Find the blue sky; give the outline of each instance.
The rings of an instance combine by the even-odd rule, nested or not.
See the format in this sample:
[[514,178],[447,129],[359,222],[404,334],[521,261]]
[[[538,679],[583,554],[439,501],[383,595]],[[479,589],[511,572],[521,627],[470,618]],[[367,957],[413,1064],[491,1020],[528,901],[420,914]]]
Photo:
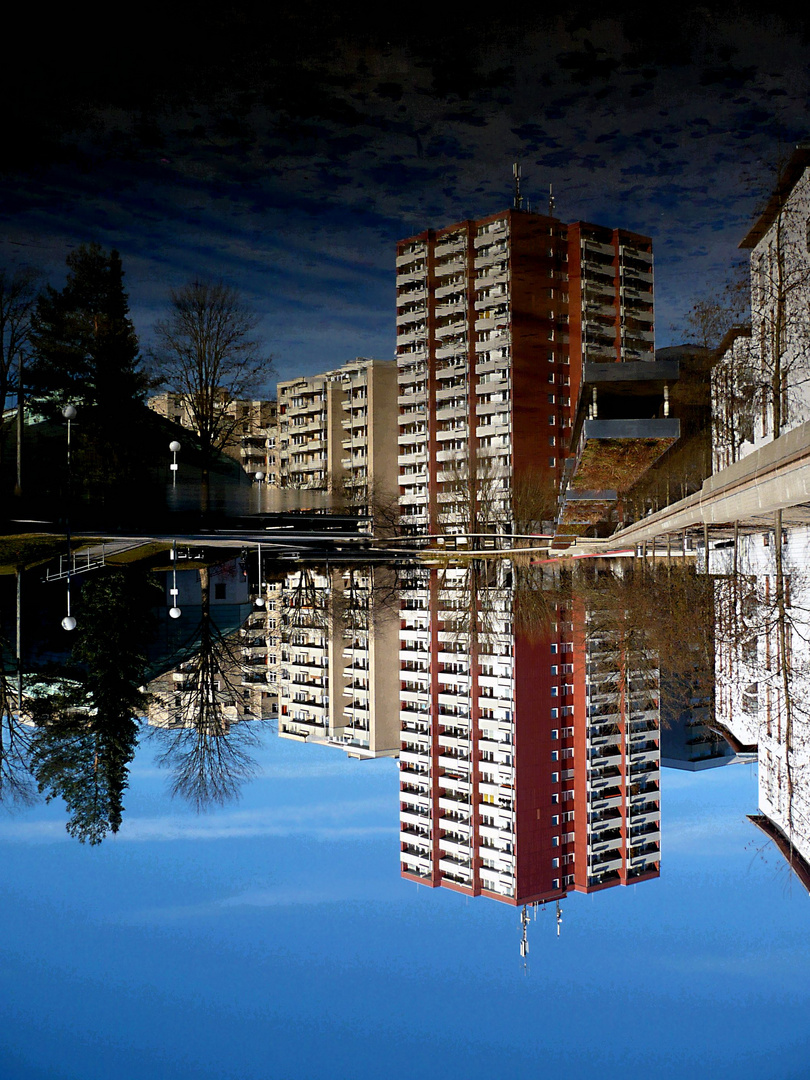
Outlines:
[[[358,355],[394,355],[394,243],[418,230],[500,210],[511,200],[513,159],[522,161],[525,195],[541,210],[553,183],[559,216],[602,221],[650,234],[655,242],[658,345],[679,341],[678,325],[693,298],[724,279],[749,224],[772,187],[775,166],[806,135],[810,67],[804,16],[748,6],[685,5],[649,12],[618,4],[605,17],[572,5],[565,16],[503,11],[487,29],[452,16],[444,26],[436,12],[403,20],[381,8],[371,18],[304,2],[288,12],[251,12],[245,30],[209,26],[203,7],[195,27],[165,25],[160,36],[134,24],[132,54],[104,66],[93,49],[82,65],[83,36],[67,21],[64,34],[75,36],[76,57],[58,40],[51,52],[24,58],[35,74],[23,80],[18,114],[25,139],[6,138],[0,264],[34,263],[59,283],[69,248],[92,239],[122,251],[135,322],[145,344],[172,288],[196,275],[221,276],[241,289],[262,318],[263,335],[279,376],[322,370]],[[196,31],[202,51],[197,59],[184,36]]]
[[528,971],[519,960],[519,912],[497,903],[419,887],[398,878],[397,768],[394,761],[350,762],[334,750],[271,739],[261,754],[262,773],[239,804],[200,818],[165,797],[165,775],[153,766],[150,741],[137,754],[121,833],[92,850],[67,839],[62,808],[55,804],[0,822],[5,923],[0,968],[0,1070],[5,1080],[133,1078],[151,1074],[175,1080],[441,1075],[532,1077],[557,1068],[575,1077],[630,1075],[783,1078],[807,1075],[807,896],[743,815],[756,809],[756,776],[748,765],[693,774],[664,771],[662,877],[657,882],[566,899],[560,939],[549,908],[531,925]]

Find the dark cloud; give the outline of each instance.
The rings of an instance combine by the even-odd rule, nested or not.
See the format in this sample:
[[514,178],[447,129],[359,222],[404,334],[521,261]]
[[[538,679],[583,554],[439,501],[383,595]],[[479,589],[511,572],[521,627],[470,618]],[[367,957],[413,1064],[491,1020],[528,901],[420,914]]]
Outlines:
[[11,50],[3,72],[5,99],[20,102],[9,114],[3,142],[3,259],[36,263],[58,279],[69,247],[91,239],[122,250],[138,328],[146,333],[167,292],[193,274],[222,275],[242,288],[259,310],[283,374],[336,364],[356,354],[390,356],[393,349],[393,242],[427,227],[500,210],[510,200],[512,160],[523,162],[524,193],[541,207],[552,183],[562,217],[601,220],[651,234],[655,240],[659,339],[701,285],[716,281],[737,256],[736,244],[772,181],[772,167],[806,131],[810,65],[805,20],[740,5],[655,9],[637,4],[609,10],[586,3],[528,16],[495,11],[485,24],[428,7],[363,14],[344,4],[330,8],[304,0],[291,9],[170,5],[157,21],[144,12],[132,22],[126,49],[104,50],[63,12],[37,50]]

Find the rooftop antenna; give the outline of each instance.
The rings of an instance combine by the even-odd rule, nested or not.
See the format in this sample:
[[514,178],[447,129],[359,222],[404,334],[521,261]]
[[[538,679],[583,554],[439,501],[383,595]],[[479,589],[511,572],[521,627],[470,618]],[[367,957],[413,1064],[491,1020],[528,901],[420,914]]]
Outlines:
[[515,162],[513,165],[513,175],[515,183],[514,205],[514,209],[519,210],[521,209],[523,199],[520,193],[521,168],[519,163]]
[[524,972],[527,966],[526,959],[529,951],[528,938],[528,931],[529,917],[527,907],[528,906],[524,905],[521,913],[522,935],[520,946],[520,954],[524,962]]
[[562,917],[562,910],[560,906],[559,899],[556,903],[556,931],[558,939],[560,936]]
[[549,197],[548,202],[549,212],[549,216],[552,217],[554,216],[555,204],[555,199],[553,193],[553,186],[550,182],[549,187]]

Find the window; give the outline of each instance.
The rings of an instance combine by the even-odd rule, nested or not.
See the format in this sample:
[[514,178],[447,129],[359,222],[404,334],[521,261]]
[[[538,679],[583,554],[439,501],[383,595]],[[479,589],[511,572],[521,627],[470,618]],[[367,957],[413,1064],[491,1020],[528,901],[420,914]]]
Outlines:
[[214,587],[214,600],[222,600],[226,599],[226,591],[227,587],[226,583],[216,583]]

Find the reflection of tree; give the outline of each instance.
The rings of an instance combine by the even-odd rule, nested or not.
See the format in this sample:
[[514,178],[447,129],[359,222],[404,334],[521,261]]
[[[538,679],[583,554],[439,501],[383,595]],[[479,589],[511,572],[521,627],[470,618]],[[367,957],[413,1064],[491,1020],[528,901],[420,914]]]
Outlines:
[[609,641],[627,658],[628,669],[640,675],[655,675],[656,687],[659,671],[672,698],[671,707],[677,710],[689,707],[691,701],[711,699],[713,672],[713,604],[711,582],[688,566],[638,563],[608,564],[604,559],[578,563],[573,581],[574,596],[588,612],[585,634]]
[[69,810],[68,833],[85,843],[100,844],[108,831],[117,832],[122,821],[123,795],[128,783],[128,766],[134,755],[138,728],[136,717],[142,713],[146,702],[140,689],[146,665],[145,645],[151,629],[151,610],[155,585],[143,572],[106,567],[85,583],[77,610],[77,642],[70,659],[84,671],[80,682],[63,684],[56,694],[34,696],[29,705],[36,727],[32,741],[32,767],[39,789],[48,801],[60,795]]
[[[521,534],[537,532],[544,522],[555,517],[556,495],[553,480],[541,470],[523,470],[514,477],[509,467],[495,457],[480,451],[471,459],[461,453],[443,465],[439,477],[441,489],[438,495],[441,519],[448,532],[475,534],[492,533],[513,533]],[[472,546],[480,546],[476,539]]]
[[287,577],[283,593],[281,636],[283,642],[293,641],[296,632],[318,629],[327,634],[330,622],[330,590],[328,578],[324,577],[308,566]]
[[241,665],[242,661],[238,633],[224,636],[211,616],[208,569],[200,569],[201,611],[199,625],[190,633],[194,646],[173,674],[172,687],[166,694],[157,693],[157,725],[166,744],[158,759],[160,765],[172,769],[171,794],[184,798],[199,811],[237,798],[244,782],[255,773],[255,762],[250,751],[260,740],[254,724],[236,722],[247,718],[242,703]]
[[531,641],[548,633],[556,617],[557,607],[565,591],[568,574],[558,566],[548,563],[544,564],[519,554],[514,558],[473,558],[446,565],[439,571],[438,596],[444,630],[459,638],[467,638],[495,644],[515,633]]
[[399,535],[401,515],[398,492],[385,489],[382,485],[366,479],[360,480],[350,477],[340,477],[331,481],[330,492],[333,511],[350,514],[357,514],[370,520],[373,534],[378,538],[385,538]]
[[122,800],[128,779],[128,765],[133,756],[137,737],[137,724],[132,718],[120,716],[115,720],[88,715],[81,706],[71,705],[64,699],[60,703],[63,713],[51,715],[44,727],[38,729],[32,756],[33,766],[40,792],[46,793],[47,802],[59,795],[65,801],[70,815],[66,831],[81,842],[100,843],[109,831],[116,833],[120,826],[124,807]]
[[12,651],[5,640],[0,637],[0,803],[11,804],[25,804],[33,802],[35,791],[30,769],[30,746],[32,731],[30,726],[23,723],[19,710],[19,685],[11,664],[16,665],[16,659],[12,659]]
[[726,722],[732,723],[739,718],[748,743],[758,743],[760,763],[760,798],[769,815],[784,834],[786,856],[792,862],[795,847],[805,848],[810,834],[808,807],[810,784],[808,744],[810,737],[810,611],[806,565],[806,529],[789,534],[783,528],[781,511],[775,511],[772,531],[763,536],[748,536],[733,547],[727,575],[715,577],[718,602],[718,634],[722,660],[720,677],[725,685]]

